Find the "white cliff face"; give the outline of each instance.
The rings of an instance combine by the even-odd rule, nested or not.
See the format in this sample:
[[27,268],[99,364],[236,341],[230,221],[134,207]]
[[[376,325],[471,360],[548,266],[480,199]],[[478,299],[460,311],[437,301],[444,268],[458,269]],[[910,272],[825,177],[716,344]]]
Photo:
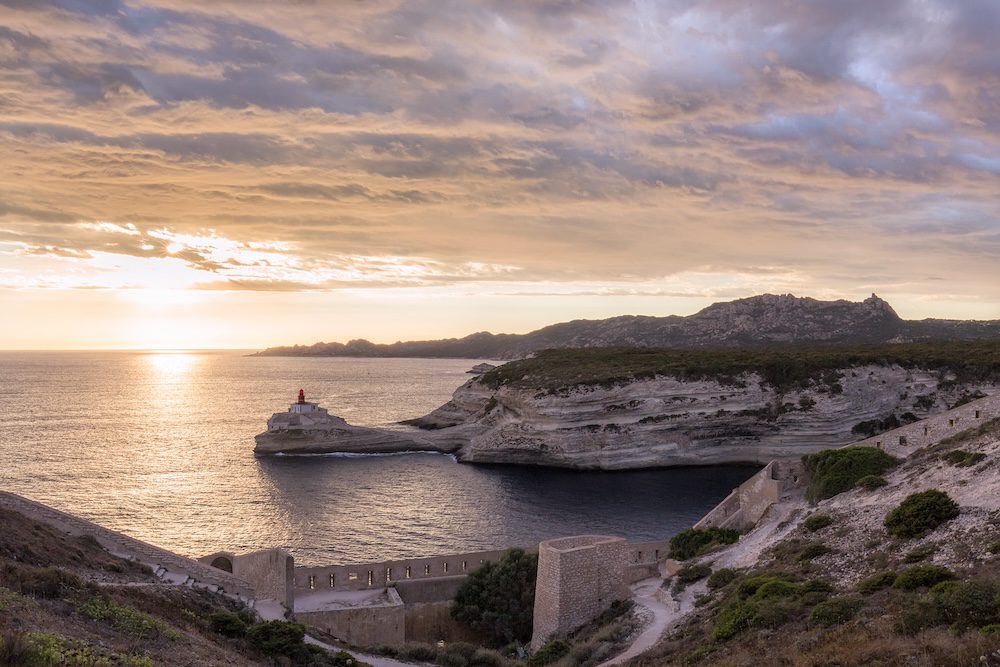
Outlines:
[[470,462],[531,464],[584,468],[621,469],[660,466],[754,462],[793,457],[862,439],[851,430],[859,422],[909,413],[918,418],[944,409],[964,393],[978,390],[993,393],[992,385],[940,385],[939,373],[875,365],[841,369],[840,390],[823,385],[806,390],[780,393],[752,373],[739,378],[741,386],[729,386],[712,380],[686,382],[664,376],[609,388],[583,386],[556,393],[502,386],[496,391],[473,379],[458,389],[450,402],[425,417],[409,422],[424,429],[428,440],[455,447],[459,459]]
[[997,387],[987,384],[957,384],[937,372],[891,366],[867,365],[839,370],[836,384],[817,384],[805,390],[781,392],[751,372],[728,384],[712,380],[684,381],[671,377],[638,380],[612,387],[580,386],[555,392],[502,385],[496,390],[474,377],[455,391],[452,400],[426,416],[407,422],[409,428],[383,429],[352,426],[339,417],[314,413],[308,422],[278,412],[269,422],[269,430],[256,436],[256,455],[335,452],[366,453],[429,451],[453,453],[464,462],[525,464],[590,469],[631,469],[648,467],[753,462],[790,458],[863,439],[851,429],[861,422],[894,416],[903,421],[942,411],[970,392],[996,393]]

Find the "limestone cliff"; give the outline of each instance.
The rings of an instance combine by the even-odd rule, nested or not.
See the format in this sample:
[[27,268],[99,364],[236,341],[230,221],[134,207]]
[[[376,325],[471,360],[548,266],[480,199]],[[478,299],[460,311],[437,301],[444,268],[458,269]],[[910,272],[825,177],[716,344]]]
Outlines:
[[996,391],[992,381],[960,385],[938,372],[897,366],[863,365],[841,369],[835,385],[817,384],[808,388],[784,391],[766,383],[758,373],[741,374],[734,382],[657,377],[609,387],[583,385],[555,392],[507,386],[494,389],[475,379],[458,388],[451,401],[424,417],[408,423],[427,430],[427,438],[453,448],[460,460],[469,462],[531,464],[579,468],[622,469],[661,466],[753,462],[792,457],[860,439],[864,436],[851,430],[864,422],[913,420],[945,409],[965,396]]
[[957,347],[897,346],[776,352],[746,351],[597,350],[555,351],[499,367],[465,382],[445,405],[399,429],[371,429],[352,426],[340,419],[310,433],[258,435],[258,453],[434,451],[454,453],[463,462],[541,465],[587,469],[615,469],[771,461],[841,445],[995,391],[1000,387],[1000,344],[970,344]]

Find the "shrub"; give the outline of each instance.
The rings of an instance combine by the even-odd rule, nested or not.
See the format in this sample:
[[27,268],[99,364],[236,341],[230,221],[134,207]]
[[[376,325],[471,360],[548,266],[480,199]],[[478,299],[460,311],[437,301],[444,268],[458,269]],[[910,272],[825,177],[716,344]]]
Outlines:
[[931,587],[940,582],[955,579],[956,575],[946,568],[934,565],[917,565],[901,572],[897,575],[892,585],[893,589],[906,590],[912,590],[922,587]]
[[109,599],[98,596],[93,596],[79,606],[79,611],[88,618],[109,623],[115,629],[137,639],[145,639],[169,634],[160,623],[147,614],[127,606],[120,605]]
[[803,525],[809,532],[815,532],[829,526],[833,523],[833,519],[829,514],[815,513],[804,520]]
[[858,591],[864,594],[871,594],[879,590],[893,586],[897,578],[897,573],[886,571],[871,576],[865,579],[858,584]]
[[930,544],[912,550],[905,555],[903,559],[904,563],[915,563],[925,560],[934,554],[937,550],[937,545]]
[[856,486],[870,492],[878,488],[886,486],[888,483],[886,479],[879,475],[867,475],[858,480]]
[[947,462],[958,467],[970,467],[977,464],[985,459],[986,455],[980,452],[970,452],[963,450],[953,450],[941,456]]
[[944,623],[948,623],[960,631],[972,627],[979,627],[1000,621],[1000,589],[993,583],[974,582],[945,581],[935,585],[930,591],[930,597]]
[[934,489],[912,494],[886,516],[884,523],[890,535],[900,537],[914,537],[922,535],[957,517],[960,512],[959,506],[944,492]]
[[305,633],[305,626],[299,623],[279,620],[271,620],[256,624],[249,629],[246,635],[249,642],[254,648],[267,655],[288,655],[297,651],[302,644]]
[[844,596],[831,598],[816,605],[809,616],[810,623],[827,627],[844,623],[852,619],[857,612],[864,604],[863,599],[852,596]]
[[497,563],[488,562],[469,576],[460,586],[451,609],[451,614],[453,618],[484,635],[491,644],[498,646],[514,641],[529,642],[532,633],[535,584],[537,569],[537,555],[527,553],[519,548],[506,551]]
[[712,573],[707,580],[707,584],[708,588],[714,590],[724,587],[739,577],[739,575],[735,570],[727,568],[722,568]]
[[701,564],[695,565],[688,565],[681,568],[675,575],[677,581],[687,584],[700,580],[710,575],[712,571],[710,566]]
[[414,644],[408,644],[398,649],[398,656],[401,660],[417,662],[431,662],[437,659],[437,649],[429,645],[416,643]]
[[988,550],[991,554],[1000,554],[1000,540],[997,540],[989,545]]
[[528,663],[529,667],[539,667],[553,662],[569,653],[571,646],[567,641],[561,640],[553,640],[543,645],[529,658]]
[[729,605],[718,615],[712,634],[714,639],[722,641],[729,639],[744,630],[750,628],[757,613],[757,606],[753,603],[744,601]]
[[61,597],[69,593],[83,589],[85,585],[79,577],[64,570],[54,567],[48,567],[42,568],[16,564],[7,562],[0,567],[0,583],[14,591],[36,598],[52,599]]
[[869,475],[879,475],[898,465],[898,461],[880,449],[869,447],[848,447],[837,449],[828,449],[803,457],[804,464],[811,478],[806,496],[813,502],[837,495],[854,487],[860,479]]
[[1000,623],[994,623],[982,627],[980,630],[981,633],[986,636],[993,636],[1000,635]]
[[469,659],[468,663],[470,667],[502,667],[505,663],[504,659],[496,652],[484,649],[477,649]]
[[231,638],[240,638],[245,636],[249,625],[238,614],[231,612],[220,612],[209,615],[209,621],[213,632]]
[[803,546],[799,553],[798,558],[799,561],[808,561],[831,552],[832,550],[824,544],[817,542],[813,542]]
[[686,560],[702,554],[715,546],[735,543],[739,538],[739,532],[735,530],[711,527],[706,529],[689,528],[680,532],[671,538],[669,556],[678,560]]

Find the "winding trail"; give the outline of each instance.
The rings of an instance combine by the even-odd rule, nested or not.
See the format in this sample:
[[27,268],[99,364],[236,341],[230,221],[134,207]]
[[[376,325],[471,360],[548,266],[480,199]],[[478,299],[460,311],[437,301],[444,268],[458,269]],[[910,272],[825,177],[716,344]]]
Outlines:
[[669,592],[661,588],[663,580],[658,577],[643,580],[632,585],[632,599],[635,604],[645,609],[652,615],[651,620],[633,640],[631,644],[625,651],[603,663],[598,667],[608,667],[626,662],[641,654],[656,644],[676,616],[681,605],[675,602]]

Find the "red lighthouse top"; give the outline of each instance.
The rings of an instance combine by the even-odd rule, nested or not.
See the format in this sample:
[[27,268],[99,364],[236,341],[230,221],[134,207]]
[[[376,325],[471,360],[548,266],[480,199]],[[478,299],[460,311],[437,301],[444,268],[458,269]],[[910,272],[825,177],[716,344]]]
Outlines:
[[305,397],[304,390],[300,388],[298,395],[298,403],[301,404],[305,403]]

